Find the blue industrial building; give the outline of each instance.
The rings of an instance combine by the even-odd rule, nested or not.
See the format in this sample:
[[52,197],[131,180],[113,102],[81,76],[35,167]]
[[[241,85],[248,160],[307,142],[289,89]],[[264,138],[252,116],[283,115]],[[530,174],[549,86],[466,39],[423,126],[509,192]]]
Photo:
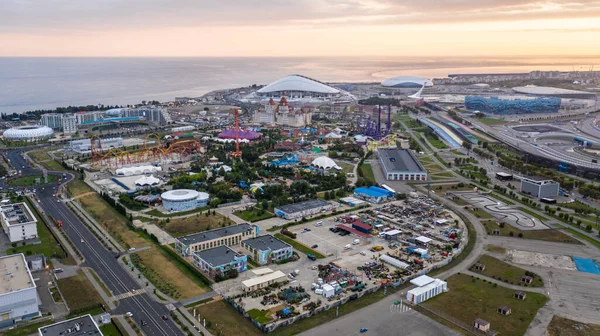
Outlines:
[[556,113],[559,111],[561,104],[561,99],[556,97],[543,97],[528,99],[504,99],[497,97],[467,96],[465,99],[465,107],[470,110],[503,115],[512,114],[524,114],[547,113]]
[[394,193],[383,188],[378,187],[374,186],[371,186],[367,188],[361,187],[354,189],[354,197],[365,200],[372,203],[380,203],[394,198]]

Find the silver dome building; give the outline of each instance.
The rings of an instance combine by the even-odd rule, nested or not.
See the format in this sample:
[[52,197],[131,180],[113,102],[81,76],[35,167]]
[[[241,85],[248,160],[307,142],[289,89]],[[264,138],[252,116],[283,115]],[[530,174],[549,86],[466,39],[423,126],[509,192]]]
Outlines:
[[33,126],[26,126],[14,127],[7,130],[3,132],[3,137],[8,140],[29,141],[37,141],[49,138],[53,136],[54,131],[50,127],[38,125]]

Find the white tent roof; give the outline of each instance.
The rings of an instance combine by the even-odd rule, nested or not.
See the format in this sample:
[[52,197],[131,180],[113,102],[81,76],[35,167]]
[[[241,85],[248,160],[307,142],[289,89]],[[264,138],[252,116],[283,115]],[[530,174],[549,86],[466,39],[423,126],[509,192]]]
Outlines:
[[403,232],[401,230],[393,229],[394,230],[390,230],[383,233],[385,235],[391,236],[400,234],[401,233]]
[[160,167],[148,165],[146,166],[131,167],[127,167],[121,168],[116,170],[116,174],[122,176],[129,176],[136,175],[147,174],[159,171],[163,169]]
[[322,169],[340,168],[332,159],[326,156],[322,156],[317,158],[312,161],[311,165]]
[[142,186],[147,185],[154,185],[159,183],[160,181],[159,179],[151,175],[149,176],[144,176],[141,178],[135,181],[135,184],[138,185]]
[[425,286],[426,285],[434,281],[434,278],[432,278],[426,275],[423,275],[414,279],[410,280],[410,283],[419,287]]
[[284,91],[301,91],[332,94],[340,93],[340,90],[310,78],[299,75],[290,75],[273,82],[257,91],[260,93],[264,93]]
[[420,242],[426,244],[433,240],[432,239],[422,236],[420,236],[414,239]]
[[286,275],[282,272],[278,270],[278,271],[271,273],[266,274],[258,277],[242,281],[243,285],[247,287],[248,288],[270,281],[281,279],[286,277]]

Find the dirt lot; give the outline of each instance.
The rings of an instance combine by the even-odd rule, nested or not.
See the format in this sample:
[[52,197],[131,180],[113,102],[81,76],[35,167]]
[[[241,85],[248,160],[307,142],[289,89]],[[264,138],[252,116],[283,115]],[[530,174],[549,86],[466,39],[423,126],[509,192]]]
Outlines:
[[183,218],[164,219],[156,221],[158,225],[175,238],[203,231],[236,224],[231,220],[218,213],[207,216],[203,213],[202,214],[198,213],[198,214]]
[[507,259],[515,263],[520,264],[544,267],[556,268],[570,270],[577,270],[577,269],[570,256],[563,256],[540,253],[525,251],[516,250],[512,249],[507,252]]
[[214,335],[237,335],[258,336],[263,335],[249,320],[241,316],[232,306],[222,300],[210,303],[197,308],[196,311],[202,319],[206,319],[206,328]]
[[587,336],[600,335],[600,324],[587,324],[564,318],[555,315],[552,320],[548,328],[548,332],[549,336]]

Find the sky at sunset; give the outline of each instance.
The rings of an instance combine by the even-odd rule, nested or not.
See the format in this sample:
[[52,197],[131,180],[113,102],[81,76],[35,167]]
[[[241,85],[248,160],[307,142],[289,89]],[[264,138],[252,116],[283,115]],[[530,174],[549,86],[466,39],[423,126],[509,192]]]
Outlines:
[[21,0],[2,0],[0,7],[0,56],[229,56],[233,57],[260,56],[380,56],[543,55],[600,55],[600,1],[525,0],[300,0]]

